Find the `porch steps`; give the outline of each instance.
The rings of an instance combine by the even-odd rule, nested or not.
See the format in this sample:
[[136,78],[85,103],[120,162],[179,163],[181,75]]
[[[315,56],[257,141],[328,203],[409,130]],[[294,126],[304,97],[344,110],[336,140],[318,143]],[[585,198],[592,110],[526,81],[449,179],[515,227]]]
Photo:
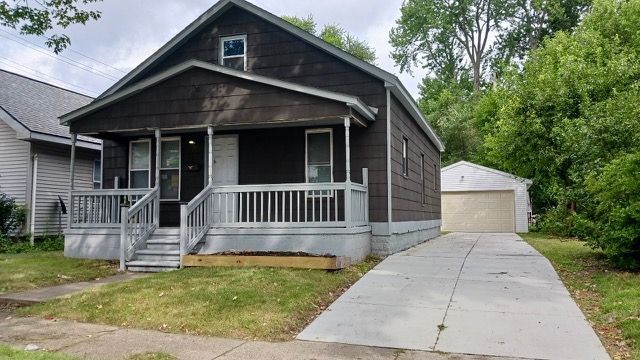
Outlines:
[[132,260],[126,263],[128,270],[134,272],[161,272],[174,270],[180,268],[180,256],[179,229],[169,228],[161,228],[155,230],[153,234],[147,239],[146,248],[137,250]]

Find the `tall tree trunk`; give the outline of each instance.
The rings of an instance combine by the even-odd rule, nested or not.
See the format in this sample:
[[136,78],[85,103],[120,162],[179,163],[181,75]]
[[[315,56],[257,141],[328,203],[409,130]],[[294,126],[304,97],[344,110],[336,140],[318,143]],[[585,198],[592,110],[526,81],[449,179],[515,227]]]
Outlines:
[[473,62],[473,73],[474,91],[479,91],[481,86],[481,73],[480,68],[481,70],[481,64],[479,60]]

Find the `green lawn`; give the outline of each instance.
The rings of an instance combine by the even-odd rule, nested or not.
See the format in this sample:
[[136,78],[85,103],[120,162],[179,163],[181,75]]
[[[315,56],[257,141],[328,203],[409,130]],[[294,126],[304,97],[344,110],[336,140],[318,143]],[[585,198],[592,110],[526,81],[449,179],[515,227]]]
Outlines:
[[36,252],[20,254],[0,254],[0,293],[28,290],[45,286],[89,280],[114,274],[117,272],[117,268],[113,262],[90,260],[83,260],[64,258],[62,252]]
[[617,270],[611,267],[600,252],[591,249],[579,241],[567,239],[556,238],[535,233],[522,234],[523,238],[550,260],[576,301],[592,323],[603,340],[609,352],[617,358],[626,359],[640,359],[640,273],[633,273]]
[[[0,359],[25,360],[81,360],[79,358],[59,353],[40,351],[28,352],[20,350],[0,344]],[[175,360],[176,358],[168,354],[164,353],[150,352],[152,353],[143,353],[130,356],[125,360]]]
[[338,271],[269,268],[189,268],[93,289],[68,298],[20,309],[18,314],[50,317],[170,332],[250,339],[283,340],[291,339],[316,315],[344,290],[375,265],[375,259]]

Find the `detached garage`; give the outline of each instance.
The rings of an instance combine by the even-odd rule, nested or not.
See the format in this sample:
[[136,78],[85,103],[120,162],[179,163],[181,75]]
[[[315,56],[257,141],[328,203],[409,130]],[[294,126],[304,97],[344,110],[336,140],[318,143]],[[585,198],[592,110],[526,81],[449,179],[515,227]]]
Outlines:
[[533,182],[501,171],[464,161],[461,161],[442,169],[441,179],[442,189],[442,231],[494,232],[528,232],[528,226],[531,210],[528,190]]

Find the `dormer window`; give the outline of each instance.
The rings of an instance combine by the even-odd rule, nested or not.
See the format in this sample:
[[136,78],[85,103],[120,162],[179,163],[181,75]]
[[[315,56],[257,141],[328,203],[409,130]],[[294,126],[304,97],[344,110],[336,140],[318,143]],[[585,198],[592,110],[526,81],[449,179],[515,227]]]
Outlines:
[[222,37],[220,47],[221,51],[220,58],[220,65],[232,68],[237,70],[246,71],[246,35],[239,35],[235,36]]

